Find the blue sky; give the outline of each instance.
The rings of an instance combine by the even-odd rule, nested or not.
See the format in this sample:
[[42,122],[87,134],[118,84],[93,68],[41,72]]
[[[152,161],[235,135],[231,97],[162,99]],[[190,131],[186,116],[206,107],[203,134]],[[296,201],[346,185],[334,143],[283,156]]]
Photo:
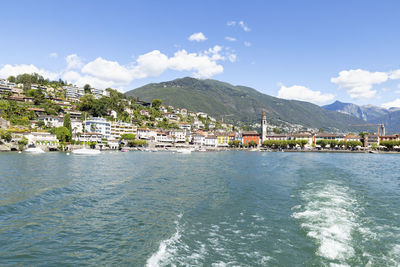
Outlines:
[[369,104],[400,107],[400,36],[397,31],[400,27],[400,2],[395,1],[206,1],[22,1],[2,2],[0,65],[0,76],[36,71],[51,78],[62,78],[81,85],[87,82],[96,87],[113,87],[125,91],[152,82],[159,82],[187,76],[216,79],[235,84],[250,86],[266,94],[292,99],[299,99],[321,104],[329,103],[338,100],[360,104]]

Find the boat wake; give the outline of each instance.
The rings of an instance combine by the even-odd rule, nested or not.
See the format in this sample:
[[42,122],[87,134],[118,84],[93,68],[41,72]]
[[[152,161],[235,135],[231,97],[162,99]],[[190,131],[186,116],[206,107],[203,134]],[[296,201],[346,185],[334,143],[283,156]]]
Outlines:
[[331,266],[346,265],[347,260],[354,256],[355,252],[352,235],[358,226],[358,203],[353,197],[348,187],[339,184],[329,180],[329,184],[323,183],[324,184],[313,183],[307,184],[307,189],[301,192],[300,198],[306,204],[293,207],[294,212],[292,216],[298,220],[302,228],[307,232],[307,236],[311,237],[316,241],[318,248],[316,253],[320,256],[328,260]]
[[223,221],[216,224],[207,224],[199,222],[194,223],[184,222],[181,218],[175,222],[176,226],[176,231],[171,237],[161,242],[158,249],[147,261],[146,266],[152,267],[157,266],[243,266],[265,265],[273,259],[266,254],[262,246],[259,251],[249,247],[249,244],[267,239],[268,234],[268,230],[264,222],[265,218],[259,215],[251,215],[247,216],[241,213],[234,221]]

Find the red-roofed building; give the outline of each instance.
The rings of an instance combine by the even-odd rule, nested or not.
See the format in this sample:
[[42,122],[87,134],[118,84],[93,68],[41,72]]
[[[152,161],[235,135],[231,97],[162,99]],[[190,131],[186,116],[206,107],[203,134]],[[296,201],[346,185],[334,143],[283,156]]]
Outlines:
[[249,144],[250,141],[255,141],[257,144],[258,146],[260,143],[259,134],[255,131],[243,131],[242,134],[242,143],[245,145]]

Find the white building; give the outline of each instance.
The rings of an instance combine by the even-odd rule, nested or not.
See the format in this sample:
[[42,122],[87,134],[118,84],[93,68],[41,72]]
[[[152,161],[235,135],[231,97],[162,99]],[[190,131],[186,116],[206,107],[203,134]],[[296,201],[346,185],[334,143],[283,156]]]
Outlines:
[[204,128],[204,125],[202,121],[195,119],[193,125],[194,128],[199,129]]
[[203,135],[199,134],[193,134],[192,136],[192,140],[193,144],[197,146],[201,146],[205,145],[205,138],[207,138]]
[[210,136],[205,137],[205,140],[204,145],[207,146],[212,147],[216,147],[217,145],[217,137],[213,135],[208,135]]
[[118,139],[124,134],[137,134],[137,127],[134,125],[130,123],[120,122],[111,122],[111,137],[117,139]]
[[155,140],[157,135],[157,131],[156,130],[152,130],[147,128],[138,128],[137,131],[137,136],[139,139],[150,140]]
[[179,129],[190,131],[191,129],[191,125],[187,123],[181,123],[179,124],[178,125]]
[[77,142],[78,141],[85,142],[94,142],[101,143],[102,141],[103,135],[100,133],[95,133],[97,132],[91,133],[93,132],[86,132],[88,133],[84,133],[76,137]]
[[169,135],[170,135],[174,138],[175,142],[180,143],[185,143],[186,141],[186,131],[184,130],[178,130],[174,129],[169,131]]
[[66,97],[70,98],[74,98],[78,99],[82,97],[85,93],[84,92],[84,88],[82,88],[75,86],[65,86],[62,88],[64,88],[66,95]]
[[174,140],[173,136],[170,135],[166,132],[157,132],[157,134],[155,140],[157,142],[173,143],[174,141]]
[[92,118],[92,119],[84,121],[84,130],[85,132],[98,133],[102,134],[104,138],[109,139],[111,136],[111,123],[106,120],[107,119],[96,117]]
[[56,135],[45,132],[31,132],[33,133],[26,134],[25,137],[26,138],[28,139],[28,145],[41,145],[54,146],[58,146],[59,142],[57,138],[56,139]]

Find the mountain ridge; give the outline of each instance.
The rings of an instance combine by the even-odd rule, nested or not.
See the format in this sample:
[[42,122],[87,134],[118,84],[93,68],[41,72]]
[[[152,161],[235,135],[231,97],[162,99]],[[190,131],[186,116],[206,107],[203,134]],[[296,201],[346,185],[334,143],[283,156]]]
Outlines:
[[369,104],[367,105],[359,106],[353,103],[349,103],[341,102],[337,100],[333,103],[322,107],[328,110],[335,111],[347,114],[363,119],[365,123],[378,124],[383,123],[388,133],[393,133],[400,132],[400,109],[396,108],[391,108],[387,109]]
[[262,93],[250,87],[239,85],[235,86],[228,83],[210,79],[203,80],[187,77],[165,82],[149,84],[129,91],[125,95],[138,97],[141,100],[150,102],[154,99],[158,98],[162,99],[164,104],[195,111],[200,111],[205,112],[218,119],[225,117],[227,121],[239,121],[245,123],[258,123],[263,111],[267,112],[269,121],[273,123],[282,121],[293,124],[299,124],[307,128],[322,128],[328,131],[351,131],[356,129],[348,125],[362,123],[362,120],[349,115],[327,110],[317,105],[303,101],[282,99]]

